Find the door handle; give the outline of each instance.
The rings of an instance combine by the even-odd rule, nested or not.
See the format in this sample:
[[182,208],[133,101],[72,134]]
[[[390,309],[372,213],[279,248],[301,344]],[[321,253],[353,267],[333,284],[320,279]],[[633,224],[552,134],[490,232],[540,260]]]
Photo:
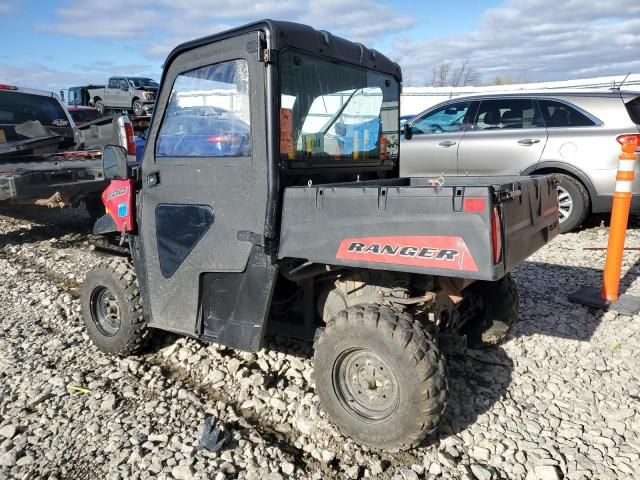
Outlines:
[[540,139],[534,138],[525,138],[527,139],[522,139],[518,141],[518,144],[528,146],[535,144],[540,142]]
[[159,172],[154,172],[147,176],[147,183],[148,187],[152,187],[157,185],[160,183],[160,179]]
[[454,141],[446,140],[438,143],[439,146],[448,147],[455,145],[457,143]]

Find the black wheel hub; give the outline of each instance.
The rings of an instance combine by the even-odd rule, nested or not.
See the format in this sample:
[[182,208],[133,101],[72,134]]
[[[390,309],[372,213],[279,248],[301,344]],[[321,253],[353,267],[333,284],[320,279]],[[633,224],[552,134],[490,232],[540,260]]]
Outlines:
[[399,392],[397,379],[389,366],[382,358],[372,351],[364,349],[352,349],[342,353],[338,358],[334,367],[334,385],[339,401],[347,411],[363,421],[371,423],[383,421],[395,412],[399,403]]
[[91,309],[92,319],[100,333],[106,336],[112,336],[116,335],[120,328],[121,324],[120,308],[116,296],[106,287],[98,287],[93,292],[91,296]]

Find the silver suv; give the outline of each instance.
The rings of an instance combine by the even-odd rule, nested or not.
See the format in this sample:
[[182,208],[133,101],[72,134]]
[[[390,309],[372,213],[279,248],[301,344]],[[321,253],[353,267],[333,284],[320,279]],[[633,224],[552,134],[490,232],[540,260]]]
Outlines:
[[[560,232],[567,232],[579,226],[590,212],[597,213],[610,211],[620,148],[616,138],[623,134],[638,134],[640,122],[640,93],[613,91],[546,92],[487,94],[456,98],[439,104],[416,116],[405,124],[401,148],[400,172],[402,176],[437,176],[449,174],[497,175],[559,173]],[[636,165],[633,208],[640,209],[640,166]]]

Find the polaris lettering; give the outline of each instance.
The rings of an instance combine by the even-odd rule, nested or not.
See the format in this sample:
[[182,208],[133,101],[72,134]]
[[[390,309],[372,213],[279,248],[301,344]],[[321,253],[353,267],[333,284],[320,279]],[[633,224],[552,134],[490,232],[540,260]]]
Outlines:
[[123,195],[127,192],[127,188],[126,187],[122,187],[112,191],[107,194],[106,199],[107,200]]
[[478,271],[477,266],[463,239],[459,237],[429,236],[391,236],[387,237],[372,237],[342,240],[336,254],[336,259],[353,260],[363,263],[380,263],[404,265],[409,265],[418,267],[470,271]]

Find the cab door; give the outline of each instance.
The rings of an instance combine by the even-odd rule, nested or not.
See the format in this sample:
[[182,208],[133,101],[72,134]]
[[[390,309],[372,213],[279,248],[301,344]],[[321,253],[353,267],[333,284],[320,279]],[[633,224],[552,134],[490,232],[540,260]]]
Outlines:
[[431,110],[414,120],[410,124],[412,135],[410,139],[405,138],[401,139],[401,153],[400,176],[425,176],[456,175],[458,170],[458,160],[457,155],[460,141],[464,133],[466,122],[472,102],[468,101],[450,102]]
[[268,312],[276,268],[264,251],[264,234],[268,195],[265,114],[265,65],[257,58],[258,32],[245,34],[187,50],[175,57],[166,68],[141,167],[142,188],[139,200],[139,235],[134,253],[137,270],[145,271],[141,283],[146,312],[153,327],[206,338],[236,348],[254,351],[260,347],[263,326]]

